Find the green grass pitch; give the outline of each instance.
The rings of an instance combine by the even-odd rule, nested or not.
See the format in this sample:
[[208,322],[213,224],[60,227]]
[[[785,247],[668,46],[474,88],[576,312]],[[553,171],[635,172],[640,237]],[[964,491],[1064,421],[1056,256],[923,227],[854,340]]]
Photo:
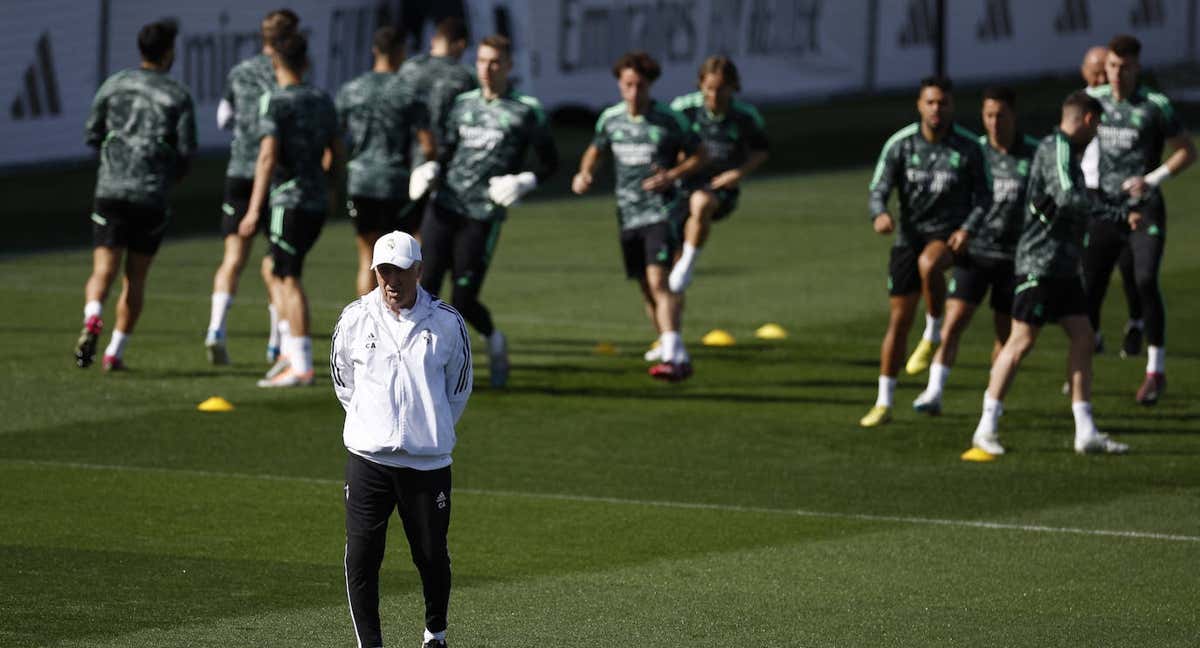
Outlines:
[[[546,200],[513,209],[483,295],[512,343],[514,369],[508,391],[489,391],[485,359],[477,353],[477,390],[460,425],[451,540],[455,577],[449,639],[454,646],[1170,646],[1196,645],[1200,552],[1200,307],[1194,282],[1200,274],[1199,172],[1170,181],[1171,237],[1162,280],[1169,303],[1169,393],[1155,409],[1132,403],[1145,360],[1098,356],[1094,402],[1099,425],[1133,447],[1128,457],[1077,457],[1071,452],[1072,416],[1060,389],[1065,363],[1064,335],[1050,328],[1017,379],[1001,428],[1011,454],[987,466],[959,462],[978,416],[990,342],[986,316],[971,329],[950,380],[943,417],[923,419],[908,408],[925,378],[901,377],[895,423],[872,431],[856,427],[875,396],[878,348],[886,317],[885,270],[888,239],[871,234],[864,207],[868,168],[772,178],[748,184],[739,213],[717,226],[688,299],[684,336],[695,357],[696,376],[682,386],[653,383],[640,356],[652,337],[635,286],[622,278],[611,194]],[[323,369],[329,333],[353,286],[353,246],[347,222],[334,220],[309,258],[305,279],[313,301],[318,387],[276,392],[259,390],[266,319],[262,286],[250,272],[230,315],[231,368],[206,366],[202,342],[220,244],[214,236],[168,239],[152,271],[146,313],[126,353],[132,370],[120,376],[73,368],[71,359],[90,256],[84,249],[0,258],[0,630],[1,646],[353,646],[342,573],[341,413]],[[382,579],[384,630],[389,645],[418,645],[421,626],[420,588],[401,534],[393,532]],[[1116,287],[1105,314],[1110,348],[1116,346],[1125,310]],[[782,342],[758,342],[751,333],[764,322],[780,322],[792,335]],[[720,326],[739,341],[731,348],[702,348],[698,337]],[[234,402],[232,414],[199,414],[195,404],[215,394]],[[601,341],[617,346],[616,356],[594,353]]]

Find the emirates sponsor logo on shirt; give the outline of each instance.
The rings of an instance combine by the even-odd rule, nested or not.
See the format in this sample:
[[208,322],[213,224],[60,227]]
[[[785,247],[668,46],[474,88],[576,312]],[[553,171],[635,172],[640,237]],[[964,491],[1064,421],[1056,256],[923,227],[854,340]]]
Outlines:
[[620,164],[626,166],[635,166],[648,165],[653,161],[653,157],[657,147],[651,143],[635,143],[613,142],[612,149],[614,155]]
[[468,148],[482,150],[493,150],[503,139],[505,134],[502,130],[486,126],[466,125],[460,125],[459,130],[460,145]]

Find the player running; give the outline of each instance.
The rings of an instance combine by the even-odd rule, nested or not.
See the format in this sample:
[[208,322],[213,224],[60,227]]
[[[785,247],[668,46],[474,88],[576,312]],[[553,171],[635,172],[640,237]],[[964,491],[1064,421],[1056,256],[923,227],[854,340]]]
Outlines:
[[308,67],[307,42],[303,34],[293,33],[277,41],[272,62],[278,86],[262,99],[260,115],[261,142],[251,198],[238,232],[246,238],[254,235],[269,192],[272,283],[281,319],[288,323],[287,334],[283,336],[281,356],[258,387],[293,387],[313,384],[313,374],[308,301],[301,282],[304,257],[320,235],[330,201],[322,160],[328,153],[334,178],[340,176],[345,151],[338,130],[336,110],[332,99],[323,91],[302,80]]
[[690,285],[695,262],[708,237],[712,223],[730,216],[736,208],[742,180],[765,162],[768,157],[768,142],[762,117],[754,107],[733,97],[741,89],[738,69],[728,57],[713,55],[704,61],[699,70],[698,91],[676,98],[671,104],[672,109],[684,115],[699,136],[709,161],[701,171],[689,177],[685,188],[690,191],[682,252],[669,274],[668,285],[672,292],[681,293]]
[[[924,296],[928,313],[922,340],[905,369],[912,375],[927,368],[940,334],[946,287],[944,272],[954,260],[947,239],[966,221],[977,222],[991,209],[991,187],[979,143],[975,135],[953,123],[952,82],[939,76],[922,79],[917,104],[920,120],[896,132],[884,145],[870,185],[869,208],[875,232],[882,234],[897,233],[890,255],[888,284],[890,316],[881,347],[877,402],[860,421],[860,426],[871,427],[890,422],[896,378],[906,350],[906,340],[920,297]],[[897,222],[887,210],[887,200],[893,188],[899,191],[900,217]]]
[[[558,155],[541,102],[514,90],[508,80],[512,69],[511,44],[506,37],[495,35],[484,38],[477,47],[476,71],[482,88],[459,95],[446,118],[441,162],[430,162],[413,171],[409,196],[418,198],[428,190],[431,175],[447,169],[433,200],[432,214],[422,223],[424,263],[421,285],[429,294],[438,295],[447,270],[451,273],[451,304],[487,340],[490,366],[490,385],[498,388],[506,386],[509,369],[506,336],[495,326],[489,310],[478,300],[507,209],[549,177],[558,169]],[[535,171],[520,171],[531,147],[540,163]]]
[[99,163],[92,220],[93,224],[93,270],[85,286],[84,326],[74,350],[76,365],[84,369],[92,364],[102,327],[102,307],[124,256],[124,278],[117,308],[116,325],[101,364],[106,371],[124,369],[123,352],[143,309],[145,283],[149,268],[162,240],[167,223],[167,192],[186,172],[197,145],[193,101],[185,87],[166,76],[175,59],[175,41],[178,29],[174,22],[158,21],[141,27],[137,41],[142,60],[139,68],[123,70],[108,78],[97,91],[85,128],[87,144],[98,149]]
[[679,381],[688,378],[692,372],[690,358],[681,339],[682,296],[671,291],[668,285],[668,270],[678,246],[676,219],[683,215],[683,206],[676,183],[696,173],[707,161],[698,139],[682,115],[650,98],[650,87],[662,72],[659,64],[646,52],[628,52],[612,67],[622,101],[606,109],[599,117],[592,142],[583,154],[578,173],[573,177],[572,190],[577,194],[587,193],[603,155],[611,151],[616,169],[617,212],[626,276],[639,282],[648,316],[659,334],[660,362],[649,369],[650,376],[660,380]]
[[997,424],[1003,409],[1002,402],[1012,384],[1020,363],[1032,348],[1043,325],[1057,321],[1069,336],[1068,364],[1072,390],[1072,410],[1075,421],[1075,452],[1123,454],[1129,447],[1099,432],[1092,418],[1090,396],[1092,373],[1093,333],[1088,317],[1080,264],[1089,218],[1100,217],[1137,226],[1142,216],[1121,206],[1101,206],[1084,185],[1080,159],[1087,144],[1095,135],[1105,109],[1083,90],[1072,93],[1063,104],[1059,128],[1041,141],[1034,156],[1027,192],[1030,200],[1015,259],[1018,284],[1013,303],[1011,333],[993,364],[984,400],[983,413],[972,440],[974,449],[995,457],[1005,452],[998,439]]
[[[1094,225],[1089,235],[1085,267],[1092,321],[1098,323],[1105,290],[1109,283],[1113,265],[1127,246],[1132,256],[1138,299],[1144,313],[1147,348],[1146,376],[1136,394],[1136,402],[1145,405],[1154,405],[1165,391],[1165,310],[1158,279],[1166,237],[1166,206],[1159,184],[1189,167],[1197,157],[1190,137],[1167,97],[1139,84],[1141,43],[1133,36],[1119,35],[1110,42],[1105,65],[1108,84],[1088,90],[1104,107],[1104,119],[1099,128],[1099,157],[1100,191],[1109,202],[1126,202],[1143,217],[1139,226],[1131,232],[1120,224]],[[1162,162],[1164,148],[1173,152]]]
[[374,33],[372,52],[374,61],[372,70],[345,84],[338,93],[336,101],[340,128],[350,141],[347,171],[348,212],[354,223],[359,264],[356,279],[357,294],[363,295],[374,289],[377,283],[371,264],[375,241],[385,233],[398,230],[411,234],[416,232],[420,219],[407,198],[413,136],[426,159],[435,154],[433,137],[428,127],[428,116],[425,105],[417,99],[412,85],[395,74],[403,58],[403,37],[393,27],[383,26]]
[[1011,326],[1011,311],[1015,282],[1014,256],[1023,225],[1027,201],[1026,191],[1031,161],[1039,141],[1018,132],[1016,126],[1015,93],[1010,87],[995,86],[984,89],[981,115],[986,134],[979,139],[992,181],[992,204],[987,212],[972,211],[972,216],[948,241],[957,259],[948,288],[944,322],[941,333],[942,342],[933,356],[927,388],[912,402],[915,411],[936,414],[941,412],[943,388],[956,358],[960,339],[989,289],[995,336],[991,360],[995,359],[1009,334]]
[[[222,205],[221,233],[224,241],[224,257],[214,276],[210,318],[205,340],[206,353],[210,364],[224,365],[230,362],[226,342],[226,318],[253,243],[253,236],[243,237],[237,232],[240,220],[248,205],[253,186],[255,164],[259,148],[259,131],[258,118],[260,98],[276,86],[271,62],[272,42],[295,31],[300,23],[297,15],[288,9],[269,12],[261,23],[262,52],[233,66],[226,78],[226,93],[219,104],[217,118],[219,128],[234,130],[226,173],[224,201]],[[279,353],[280,335],[280,319],[271,290],[270,255],[265,254],[260,267],[262,278],[267,289],[270,330],[267,349],[267,363],[274,363]]]

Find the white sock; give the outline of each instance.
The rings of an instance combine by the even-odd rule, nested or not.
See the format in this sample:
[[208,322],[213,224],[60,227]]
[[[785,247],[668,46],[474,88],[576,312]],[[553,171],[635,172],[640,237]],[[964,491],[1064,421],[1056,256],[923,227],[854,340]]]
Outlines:
[[290,325],[288,321],[283,319],[279,319],[275,327],[276,337],[277,342],[276,342],[285,356],[288,352],[284,347],[284,340],[290,336]]
[[289,334],[284,339],[284,343],[290,347],[290,351],[288,355],[292,370],[298,373],[306,373],[312,370],[311,338],[307,336],[293,336]]
[[445,641],[446,631],[444,630],[436,633],[428,631],[427,627],[424,631],[423,643],[428,642],[434,640]]
[[985,391],[983,402],[983,408],[977,432],[983,431],[994,435],[996,429],[998,420],[1003,412],[1003,406],[1001,401],[992,397]]
[[1082,401],[1077,401],[1072,403],[1072,412],[1074,417],[1076,430],[1076,437],[1090,436],[1096,434],[1097,432],[1092,416],[1092,410],[1090,402]]
[[928,385],[926,391],[940,396],[943,392],[946,381],[950,373],[950,367],[940,363],[934,362],[930,368],[930,373]]
[[940,317],[936,318],[926,313],[926,326],[921,339],[930,341],[934,343],[940,343],[940,330],[942,321]]
[[103,306],[101,302],[93,300],[86,302],[84,310],[84,321],[93,316],[99,317],[102,313]]
[[225,321],[228,310],[233,298],[232,294],[225,292],[214,292],[211,297],[211,309],[210,316],[209,331],[214,331],[223,335],[225,328]]
[[126,344],[130,336],[121,331],[114,330],[109,344],[104,353],[105,356],[112,356],[117,358],[121,358]]
[[897,378],[880,375],[878,381],[878,393],[876,406],[892,407],[895,387],[897,382]]
[[695,246],[690,243],[685,242],[682,248],[682,252],[678,262],[682,267],[690,269],[694,263],[700,252],[700,248]]
[[679,333],[675,331],[664,331],[660,336],[660,345],[662,349],[662,361],[668,363],[681,362],[679,357],[682,350],[682,342]]
[[279,318],[277,308],[272,304],[268,304],[268,308],[270,320],[270,329],[268,345],[277,348],[281,348],[281,336],[283,323]]
[[1157,346],[1147,346],[1147,362],[1146,373],[1165,373],[1165,347]]

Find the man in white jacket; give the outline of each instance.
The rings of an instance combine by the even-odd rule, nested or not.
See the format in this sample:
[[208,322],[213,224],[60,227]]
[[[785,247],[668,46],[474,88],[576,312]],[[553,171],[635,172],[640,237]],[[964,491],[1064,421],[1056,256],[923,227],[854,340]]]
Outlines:
[[447,547],[451,486],[451,453],[456,439],[454,427],[463,412],[472,390],[473,377],[469,337],[459,312],[420,288],[421,250],[414,237],[399,231],[383,235],[374,245],[372,263],[378,287],[348,305],[341,314],[332,341],[330,368],[336,394],[347,413],[342,437],[348,451],[345,482],[346,540],[345,567],[350,610],[359,648],[383,646],[379,614],[379,579],[389,518],[397,508],[422,582],[426,609],[424,648],[444,648],[450,587],[450,561]]

